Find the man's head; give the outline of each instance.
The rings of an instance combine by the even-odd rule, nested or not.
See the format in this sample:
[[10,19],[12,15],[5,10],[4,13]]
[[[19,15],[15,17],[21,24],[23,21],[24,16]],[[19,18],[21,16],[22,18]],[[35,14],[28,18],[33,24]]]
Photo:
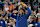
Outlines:
[[24,14],[25,12],[25,10],[24,9],[20,9],[19,12],[19,14]]

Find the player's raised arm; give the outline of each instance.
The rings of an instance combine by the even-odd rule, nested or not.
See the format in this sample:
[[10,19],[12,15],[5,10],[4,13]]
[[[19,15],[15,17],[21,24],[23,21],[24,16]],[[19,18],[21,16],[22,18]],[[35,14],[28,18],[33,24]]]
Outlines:
[[22,2],[23,9],[24,7],[26,11],[24,12],[26,12],[25,15],[27,12],[28,17],[31,13],[31,9],[29,9],[29,8],[25,3],[23,4]]

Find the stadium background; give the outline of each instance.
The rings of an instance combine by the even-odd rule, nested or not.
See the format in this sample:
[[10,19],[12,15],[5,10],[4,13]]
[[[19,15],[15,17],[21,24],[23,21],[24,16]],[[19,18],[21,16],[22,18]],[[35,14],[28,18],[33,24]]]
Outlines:
[[[24,2],[31,10],[32,11],[32,14],[28,17],[27,21],[28,21],[28,27],[40,27],[40,0],[0,0],[0,27],[1,27],[1,24],[2,22],[5,22],[5,24],[3,23],[2,26],[7,25],[5,27],[16,27],[16,19],[13,19],[13,17],[16,18],[16,16],[13,16],[11,17],[11,15],[12,13],[15,14],[15,12],[17,12],[18,9],[18,6],[17,5],[18,5],[18,1],[20,2],[20,1]],[[9,8],[10,10],[8,10]],[[13,10],[14,12],[12,12]],[[1,22],[2,19],[2,22]],[[7,8],[6,7],[7,6]],[[16,10],[16,11],[15,10]],[[16,13],[17,14],[17,13]]]

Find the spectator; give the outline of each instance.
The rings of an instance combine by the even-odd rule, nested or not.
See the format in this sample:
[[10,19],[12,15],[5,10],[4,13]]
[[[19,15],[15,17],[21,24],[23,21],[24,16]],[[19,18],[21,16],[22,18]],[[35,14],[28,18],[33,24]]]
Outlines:
[[40,15],[38,15],[38,18],[37,27],[40,27]]

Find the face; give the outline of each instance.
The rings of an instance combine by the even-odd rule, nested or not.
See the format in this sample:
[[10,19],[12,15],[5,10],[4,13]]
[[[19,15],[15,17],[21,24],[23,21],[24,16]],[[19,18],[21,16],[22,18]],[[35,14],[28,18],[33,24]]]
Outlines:
[[20,10],[19,13],[20,14],[24,13],[24,11],[22,10]]

